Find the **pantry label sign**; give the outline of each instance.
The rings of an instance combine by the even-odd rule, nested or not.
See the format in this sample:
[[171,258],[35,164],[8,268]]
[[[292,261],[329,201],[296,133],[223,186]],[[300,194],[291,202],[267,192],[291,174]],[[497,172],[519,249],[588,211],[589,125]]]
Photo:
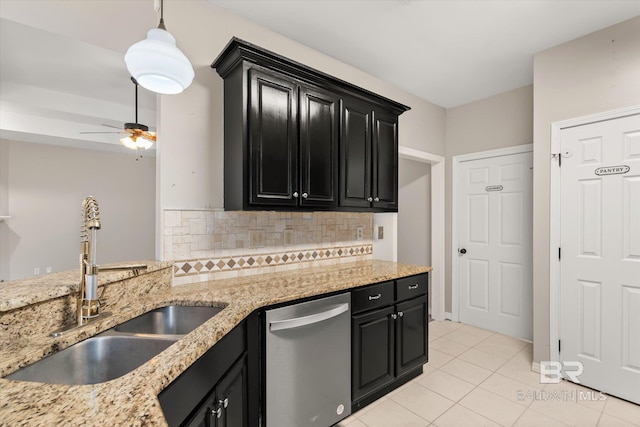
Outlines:
[[595,169],[594,173],[598,176],[614,175],[619,174],[624,174],[630,171],[630,167],[626,165],[622,165],[618,166],[614,166],[602,167]]

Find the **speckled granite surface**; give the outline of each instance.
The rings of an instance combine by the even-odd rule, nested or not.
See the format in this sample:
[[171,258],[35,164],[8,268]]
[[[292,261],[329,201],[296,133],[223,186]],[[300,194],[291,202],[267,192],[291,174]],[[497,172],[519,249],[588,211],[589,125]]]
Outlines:
[[[78,290],[80,271],[79,269],[42,275],[27,279],[0,283],[0,312],[11,310],[32,304],[67,295]],[[132,277],[133,273],[129,271],[107,271],[99,273],[99,286]],[[147,273],[170,266],[172,262],[146,261],[126,263],[118,263],[118,265],[147,264]],[[106,264],[107,266],[116,264]]]
[[235,326],[256,309],[274,304],[342,290],[430,271],[430,267],[416,266],[380,261],[368,261],[355,263],[230,279],[173,287],[169,286],[170,274],[167,268],[142,280],[149,281],[159,277],[167,283],[158,284],[144,297],[133,298],[128,305],[102,321],[97,321],[68,336],[53,338],[43,335],[33,337],[12,350],[9,346],[0,352],[0,375],[6,375],[21,366],[35,361],[55,348],[63,348],[154,308],[170,304],[198,304],[226,306],[220,313],[137,369],[113,381],[87,386],[49,385],[0,379],[0,425],[63,425],[67,426],[80,425],[167,425],[156,395]]

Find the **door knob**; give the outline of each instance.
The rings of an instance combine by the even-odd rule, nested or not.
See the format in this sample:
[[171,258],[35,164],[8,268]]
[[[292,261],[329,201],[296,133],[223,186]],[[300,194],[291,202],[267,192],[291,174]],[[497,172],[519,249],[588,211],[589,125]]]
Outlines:
[[308,193],[304,192],[302,194],[302,198],[306,199],[307,197],[308,199]]
[[372,202],[373,200],[373,198],[372,197],[368,197],[367,200],[368,202]]
[[297,198],[299,195],[297,191],[296,192],[292,192],[294,193],[292,194],[294,198]]
[[465,248],[461,248],[460,250],[459,248],[459,253],[464,255],[465,253],[466,255],[467,250]]

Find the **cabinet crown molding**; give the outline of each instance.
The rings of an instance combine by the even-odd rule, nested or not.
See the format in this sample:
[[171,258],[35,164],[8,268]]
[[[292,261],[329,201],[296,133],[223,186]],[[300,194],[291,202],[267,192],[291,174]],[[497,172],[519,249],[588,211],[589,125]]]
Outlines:
[[286,74],[310,84],[321,86],[343,94],[363,100],[369,103],[374,103],[399,115],[406,111],[410,110],[410,107],[320,71],[235,37],[233,37],[211,65],[218,73],[224,79],[237,67],[246,61]]

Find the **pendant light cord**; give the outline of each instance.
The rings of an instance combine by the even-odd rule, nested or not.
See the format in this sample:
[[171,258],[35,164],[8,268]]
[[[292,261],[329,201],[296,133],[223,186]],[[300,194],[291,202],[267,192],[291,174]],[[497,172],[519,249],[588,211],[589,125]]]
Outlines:
[[137,80],[133,77],[131,77],[131,81],[134,83],[135,87],[135,120],[136,126],[138,123],[138,84]]
[[163,18],[163,0],[160,0],[160,8],[161,16],[160,21],[158,27],[159,28],[166,31],[166,29]]

